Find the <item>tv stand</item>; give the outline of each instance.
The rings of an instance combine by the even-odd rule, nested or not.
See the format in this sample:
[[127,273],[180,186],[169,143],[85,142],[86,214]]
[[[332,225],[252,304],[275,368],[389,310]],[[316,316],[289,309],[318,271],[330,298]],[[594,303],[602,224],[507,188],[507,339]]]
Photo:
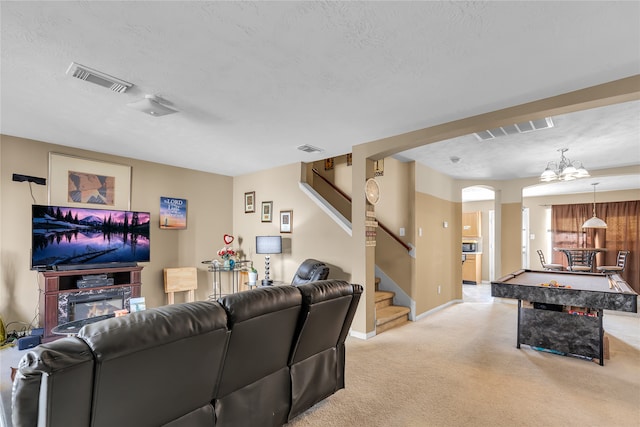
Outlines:
[[[113,267],[112,263],[109,268],[99,268],[83,269],[49,271],[42,271],[38,273],[38,284],[40,292],[39,303],[39,324],[44,330],[43,342],[47,342],[60,337],[51,331],[61,323],[68,323],[68,308],[66,304],[71,295],[96,294],[115,290],[119,290],[128,296],[125,299],[125,308],[130,309],[129,302],[130,298],[141,297],[141,273],[143,266],[123,266]],[[92,287],[88,289],[78,287],[77,282],[85,276],[105,274],[114,279],[112,285]]]

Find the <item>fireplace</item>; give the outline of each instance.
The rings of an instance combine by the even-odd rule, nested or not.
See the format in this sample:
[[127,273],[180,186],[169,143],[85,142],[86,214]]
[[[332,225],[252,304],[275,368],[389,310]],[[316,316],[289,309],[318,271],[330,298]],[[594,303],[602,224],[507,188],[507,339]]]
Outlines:
[[131,296],[131,290],[128,286],[116,289],[100,289],[61,294],[58,295],[58,324],[62,324],[87,318],[111,314],[118,310],[129,308],[129,303]]
[[103,315],[112,314],[116,311],[124,308],[124,293],[119,290],[117,291],[107,292],[99,294],[79,295],[70,295],[68,302],[68,313],[69,321],[79,320]]

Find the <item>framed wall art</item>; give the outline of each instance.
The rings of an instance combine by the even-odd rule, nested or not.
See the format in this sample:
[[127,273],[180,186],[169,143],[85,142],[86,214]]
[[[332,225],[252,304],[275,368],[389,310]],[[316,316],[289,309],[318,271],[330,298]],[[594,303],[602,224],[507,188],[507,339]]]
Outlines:
[[271,201],[265,201],[267,202],[262,202],[261,217],[261,221],[264,222],[272,222],[272,218],[273,202]]
[[244,212],[247,213],[251,213],[255,212],[255,192],[247,192],[245,193],[244,194]]
[[163,229],[179,230],[187,228],[187,200],[183,199],[168,197],[160,197],[160,228]]
[[94,204],[96,208],[109,207],[124,210],[130,210],[131,180],[131,170],[130,166],[99,161],[50,152],[49,157],[49,174],[48,201],[50,205],[57,204],[67,206],[85,207]]
[[292,210],[288,210],[286,211],[280,211],[280,232],[283,233],[291,233],[292,231]]

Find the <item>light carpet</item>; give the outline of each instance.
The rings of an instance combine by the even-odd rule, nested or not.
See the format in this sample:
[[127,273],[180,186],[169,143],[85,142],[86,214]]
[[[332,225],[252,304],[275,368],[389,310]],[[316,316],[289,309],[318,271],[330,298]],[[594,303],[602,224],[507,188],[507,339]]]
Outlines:
[[[394,427],[459,426],[579,426],[640,427],[640,318],[636,315],[618,315],[606,311],[604,319],[605,330],[610,339],[610,356],[603,367],[592,361],[537,351],[525,345],[516,349],[517,303],[488,297],[452,305],[422,319],[383,333],[369,340],[361,340],[349,337],[346,344],[346,387],[293,420],[287,427],[376,426]],[[488,292],[489,285],[479,285],[479,292]]]

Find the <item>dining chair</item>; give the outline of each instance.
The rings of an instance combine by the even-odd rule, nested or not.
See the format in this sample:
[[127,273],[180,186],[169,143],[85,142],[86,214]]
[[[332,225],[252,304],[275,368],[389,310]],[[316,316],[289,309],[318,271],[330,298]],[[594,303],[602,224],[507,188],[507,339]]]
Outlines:
[[616,265],[612,265],[606,266],[608,265],[599,266],[596,268],[598,272],[605,274],[610,273],[622,273],[626,266],[626,261],[630,251],[626,250],[618,251],[617,257],[617,261]]
[[543,251],[541,250],[537,250],[537,252],[539,256],[542,267],[546,270],[553,270],[555,271],[564,270],[564,269],[563,265],[559,264],[548,263],[545,261],[545,257]]
[[589,251],[567,251],[569,263],[568,270],[576,272],[591,272],[593,269],[593,261],[595,257],[595,252]]

